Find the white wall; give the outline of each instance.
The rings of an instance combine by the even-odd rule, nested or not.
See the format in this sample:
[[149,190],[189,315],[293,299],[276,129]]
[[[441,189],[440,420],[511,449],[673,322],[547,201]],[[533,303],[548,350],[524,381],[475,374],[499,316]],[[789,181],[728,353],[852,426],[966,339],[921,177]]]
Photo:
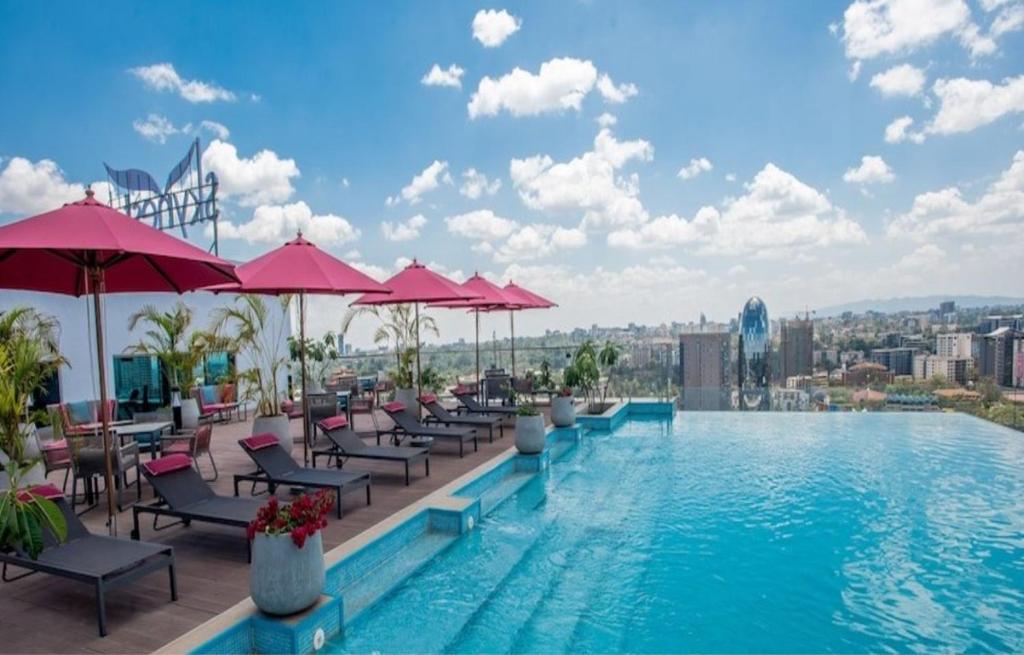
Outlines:
[[[61,368],[60,377],[62,399],[69,402],[99,398],[95,349],[94,323],[91,297],[77,298],[47,293],[0,290],[0,311],[19,306],[30,306],[43,313],[57,317],[61,327],[61,350],[71,365]],[[234,303],[235,296],[231,294],[215,294],[196,292],[179,296],[168,293],[130,294],[110,294],[103,298],[103,312],[107,358],[107,380],[108,394],[114,394],[112,364],[113,355],[123,354],[128,347],[138,343],[144,330],[141,325],[134,334],[128,330],[128,320],[131,314],[147,303],[167,310],[180,298],[195,311],[193,325],[200,328],[208,328],[214,308]],[[288,355],[287,338],[291,333],[291,318],[286,316],[281,343],[281,352],[284,357]],[[287,370],[282,369],[280,388],[286,390]],[[243,369],[250,365],[243,355],[238,361],[238,366]],[[276,299],[267,297],[268,304],[276,310]]]

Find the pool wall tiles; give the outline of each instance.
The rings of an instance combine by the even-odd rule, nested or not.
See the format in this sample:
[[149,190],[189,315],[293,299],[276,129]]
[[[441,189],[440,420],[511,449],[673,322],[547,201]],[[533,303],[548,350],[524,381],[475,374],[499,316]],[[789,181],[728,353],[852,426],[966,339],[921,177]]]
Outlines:
[[363,577],[386,560],[396,555],[406,546],[430,528],[430,509],[424,509],[386,533],[346,557],[328,569],[326,573],[325,593],[334,596],[340,596],[344,588]]
[[197,655],[247,655],[254,652],[252,621],[249,617],[202,644],[190,652]]
[[510,458],[453,492],[453,496],[473,498],[478,498],[486,491],[499,483],[515,471],[514,459]]
[[342,598],[322,596],[319,605],[303,614],[299,620],[277,619],[258,614],[251,617],[253,645],[255,653],[311,653],[316,650],[315,645],[316,633],[320,630],[324,631],[322,637],[325,642],[335,637],[341,632]]
[[479,500],[475,500],[461,510],[430,508],[429,513],[429,525],[431,530],[445,532],[453,534],[461,534],[471,529],[470,519],[474,525],[479,523],[481,516],[481,506]]

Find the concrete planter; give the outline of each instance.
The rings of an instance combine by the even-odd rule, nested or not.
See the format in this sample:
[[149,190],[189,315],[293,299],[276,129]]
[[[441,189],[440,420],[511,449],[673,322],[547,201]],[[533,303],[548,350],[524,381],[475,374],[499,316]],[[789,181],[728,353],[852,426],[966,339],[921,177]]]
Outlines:
[[257,416],[254,420],[252,430],[252,435],[257,435],[267,433],[274,434],[286,452],[291,452],[293,445],[293,441],[288,417],[282,414],[272,416]]
[[516,420],[516,435],[515,444],[517,449],[520,453],[532,455],[541,453],[545,446],[545,427],[543,415],[531,416],[519,415]]
[[325,571],[322,541],[322,531],[318,531],[313,537],[308,538],[302,548],[296,547],[289,534],[272,535],[256,534],[252,544],[252,561],[250,569],[250,591],[253,602],[262,611],[268,614],[281,616],[297,613],[315,604],[321,595],[325,580]]
[[552,399],[551,406],[551,420],[555,427],[570,427],[576,422],[575,404],[575,399],[570,396],[557,396]]
[[412,388],[396,388],[394,394],[394,400],[405,405],[407,409],[414,412],[418,407],[416,394],[416,390]]
[[198,404],[194,397],[189,396],[181,399],[182,429],[189,430],[194,430],[198,428],[200,416]]

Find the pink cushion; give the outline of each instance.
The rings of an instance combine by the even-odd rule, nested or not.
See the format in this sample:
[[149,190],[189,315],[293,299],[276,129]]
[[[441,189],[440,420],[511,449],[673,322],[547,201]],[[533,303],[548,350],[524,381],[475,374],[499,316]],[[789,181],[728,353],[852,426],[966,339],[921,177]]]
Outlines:
[[190,468],[192,465],[191,458],[183,454],[173,454],[151,461],[142,463],[142,467],[151,475],[158,476],[184,469]]
[[347,417],[342,415],[322,419],[318,424],[323,430],[328,431],[346,427],[349,423]]
[[286,400],[281,402],[281,410],[284,412],[291,412],[294,408],[294,401],[290,400]]
[[260,435],[256,435],[240,441],[247,449],[255,451],[270,447],[279,445],[280,443],[278,439],[275,435],[269,433],[265,433]]
[[460,395],[471,394],[475,391],[471,387],[461,384],[460,384],[451,390],[454,395]]
[[34,497],[41,497],[50,500],[55,500],[62,499],[64,496],[60,489],[51,484],[38,485],[22,491],[18,493],[18,499],[24,502],[29,502]]
[[437,402],[437,398],[436,394],[424,394],[420,396],[420,402],[426,404],[431,404]]
[[66,439],[60,440],[47,443],[41,445],[41,450],[46,451],[66,450],[68,446]]
[[406,407],[404,403],[397,401],[393,401],[382,405],[382,409],[386,412],[392,413],[396,413],[405,411]]

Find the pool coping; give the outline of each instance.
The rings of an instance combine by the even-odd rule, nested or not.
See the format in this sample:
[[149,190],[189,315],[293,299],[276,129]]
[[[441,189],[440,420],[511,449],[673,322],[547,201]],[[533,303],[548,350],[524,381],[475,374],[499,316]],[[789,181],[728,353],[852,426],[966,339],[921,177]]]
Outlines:
[[[459,493],[507,466],[513,472],[539,473],[547,468],[549,445],[538,455],[520,455],[514,445],[328,551],[324,553],[325,570],[330,572],[350,558],[366,550],[377,542],[426,515],[428,519],[436,513],[452,515],[460,521],[453,531],[460,536],[481,519],[480,499]],[[153,652],[163,654],[197,652],[232,631],[240,631],[256,622],[286,624],[293,628],[292,643],[299,642],[298,631],[305,628],[307,640],[314,634],[307,629],[319,614],[332,611],[341,618],[341,629],[344,628],[344,610],[337,607],[343,603],[343,597],[326,595],[315,606],[296,615],[280,619],[267,617],[255,605],[250,596]],[[546,427],[547,443],[560,439],[578,439],[586,430],[612,430],[630,414],[674,416],[674,402],[657,399],[633,399],[619,402],[597,417],[578,416],[576,425],[568,428]],[[248,634],[249,644],[255,639]]]

